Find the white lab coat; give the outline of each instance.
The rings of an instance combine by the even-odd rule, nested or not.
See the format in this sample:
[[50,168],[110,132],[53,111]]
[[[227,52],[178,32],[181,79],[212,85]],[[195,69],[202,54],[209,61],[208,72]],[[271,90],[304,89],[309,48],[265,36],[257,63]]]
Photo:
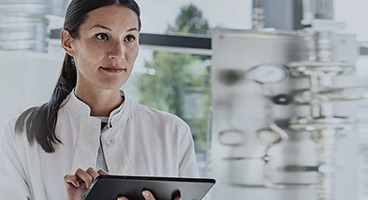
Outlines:
[[[101,120],[90,116],[90,108],[76,97],[73,92],[65,100],[66,104],[59,110],[56,128],[56,133],[62,144],[56,146],[56,153],[46,153],[36,141],[33,145],[29,144],[26,133],[18,134],[14,133],[15,122],[18,116],[14,117],[7,123],[4,133],[0,138],[0,199],[17,200],[24,200],[28,199],[37,200],[66,200],[66,193],[63,178],[66,174],[73,174],[79,168],[85,169],[96,166],[96,161],[99,145],[99,140],[101,128]],[[188,125],[176,116],[147,107],[125,98],[122,110],[111,118],[111,128],[102,134],[102,143],[106,161],[110,174],[129,175],[135,175],[197,177],[198,171],[191,134]]]

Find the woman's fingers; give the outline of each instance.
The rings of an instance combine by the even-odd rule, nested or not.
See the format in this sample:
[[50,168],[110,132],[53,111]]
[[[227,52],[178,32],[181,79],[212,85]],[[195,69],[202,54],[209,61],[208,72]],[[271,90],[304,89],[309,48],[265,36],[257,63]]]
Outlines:
[[[142,192],[143,197],[144,195],[145,200],[155,200],[155,198],[150,191],[146,190],[145,190],[143,191]],[[128,198],[121,196],[123,197],[120,197],[116,200],[129,200]],[[174,200],[180,200],[182,199],[181,196],[178,196],[173,199]]]
[[90,167],[85,171],[79,168],[76,172],[75,175],[77,177],[78,181],[81,181],[85,183],[87,189],[89,187],[94,179],[94,178],[98,176],[98,174],[94,169]]
[[142,191],[142,194],[146,200],[155,200],[155,199],[151,192],[147,190],[143,190],[145,191]]
[[89,167],[86,171],[91,177],[92,175],[93,180],[99,175],[93,168]]
[[96,172],[100,175],[109,175],[107,172],[101,169],[100,169]]
[[80,186],[77,178],[75,175],[65,175],[64,178],[65,183],[70,184],[71,184],[75,187],[79,187]]
[[89,188],[92,183],[92,182],[98,175],[103,174],[107,174],[106,172],[102,171],[97,172],[92,168],[91,167],[85,170],[78,168],[75,173],[71,175],[66,175],[64,176],[64,180],[67,192],[67,199],[81,199],[87,188]]
[[102,170],[98,170],[98,172],[97,172],[91,167],[86,170],[80,169],[81,168],[77,169],[77,170],[74,175],[67,175],[64,177],[64,181],[69,184],[70,184],[75,187],[79,187],[81,185],[79,184],[84,182],[87,189],[91,185],[92,181],[99,175],[108,175],[108,173]]
[[85,183],[87,189],[89,187],[92,182],[93,178],[91,175],[90,175],[85,171],[81,169],[78,169],[75,174],[76,177],[80,180]]
[[173,199],[174,200],[182,200],[181,196],[178,196]]

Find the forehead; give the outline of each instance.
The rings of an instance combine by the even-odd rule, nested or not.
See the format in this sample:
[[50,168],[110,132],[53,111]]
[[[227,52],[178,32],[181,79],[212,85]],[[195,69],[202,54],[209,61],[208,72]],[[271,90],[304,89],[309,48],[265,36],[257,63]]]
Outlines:
[[112,26],[129,26],[129,28],[131,28],[136,27],[138,30],[138,17],[136,13],[130,9],[126,7],[117,5],[111,5],[103,7],[91,11],[87,14],[87,18],[86,20],[82,26],[91,27],[97,24]]

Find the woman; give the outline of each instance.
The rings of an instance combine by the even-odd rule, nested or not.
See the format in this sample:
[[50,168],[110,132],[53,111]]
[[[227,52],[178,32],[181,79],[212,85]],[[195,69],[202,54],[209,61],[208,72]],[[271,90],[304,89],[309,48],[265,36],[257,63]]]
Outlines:
[[[61,43],[66,53],[60,76],[50,101],[41,106],[28,109],[19,116],[10,119],[1,138],[0,153],[0,199],[33,199],[37,200],[66,199],[80,199],[87,188],[98,174],[144,175],[159,176],[183,176],[192,177],[199,176],[189,127],[177,117],[139,104],[127,98],[120,89],[130,75],[139,50],[140,11],[138,6],[134,0],[72,0],[67,10],[64,27],[61,33]],[[142,192],[146,199],[155,199],[150,192]]]

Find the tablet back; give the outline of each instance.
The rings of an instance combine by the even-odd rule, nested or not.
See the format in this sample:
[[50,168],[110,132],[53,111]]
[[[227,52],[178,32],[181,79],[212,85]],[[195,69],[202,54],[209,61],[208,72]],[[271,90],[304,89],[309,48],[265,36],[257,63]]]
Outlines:
[[160,177],[125,176],[101,175],[96,178],[81,200],[115,200],[120,196],[124,196],[131,200],[145,200],[141,193],[141,192],[146,189],[152,192],[156,199],[161,200],[171,200],[180,194],[183,200],[201,200],[214,184],[216,180],[212,179],[192,178]]

